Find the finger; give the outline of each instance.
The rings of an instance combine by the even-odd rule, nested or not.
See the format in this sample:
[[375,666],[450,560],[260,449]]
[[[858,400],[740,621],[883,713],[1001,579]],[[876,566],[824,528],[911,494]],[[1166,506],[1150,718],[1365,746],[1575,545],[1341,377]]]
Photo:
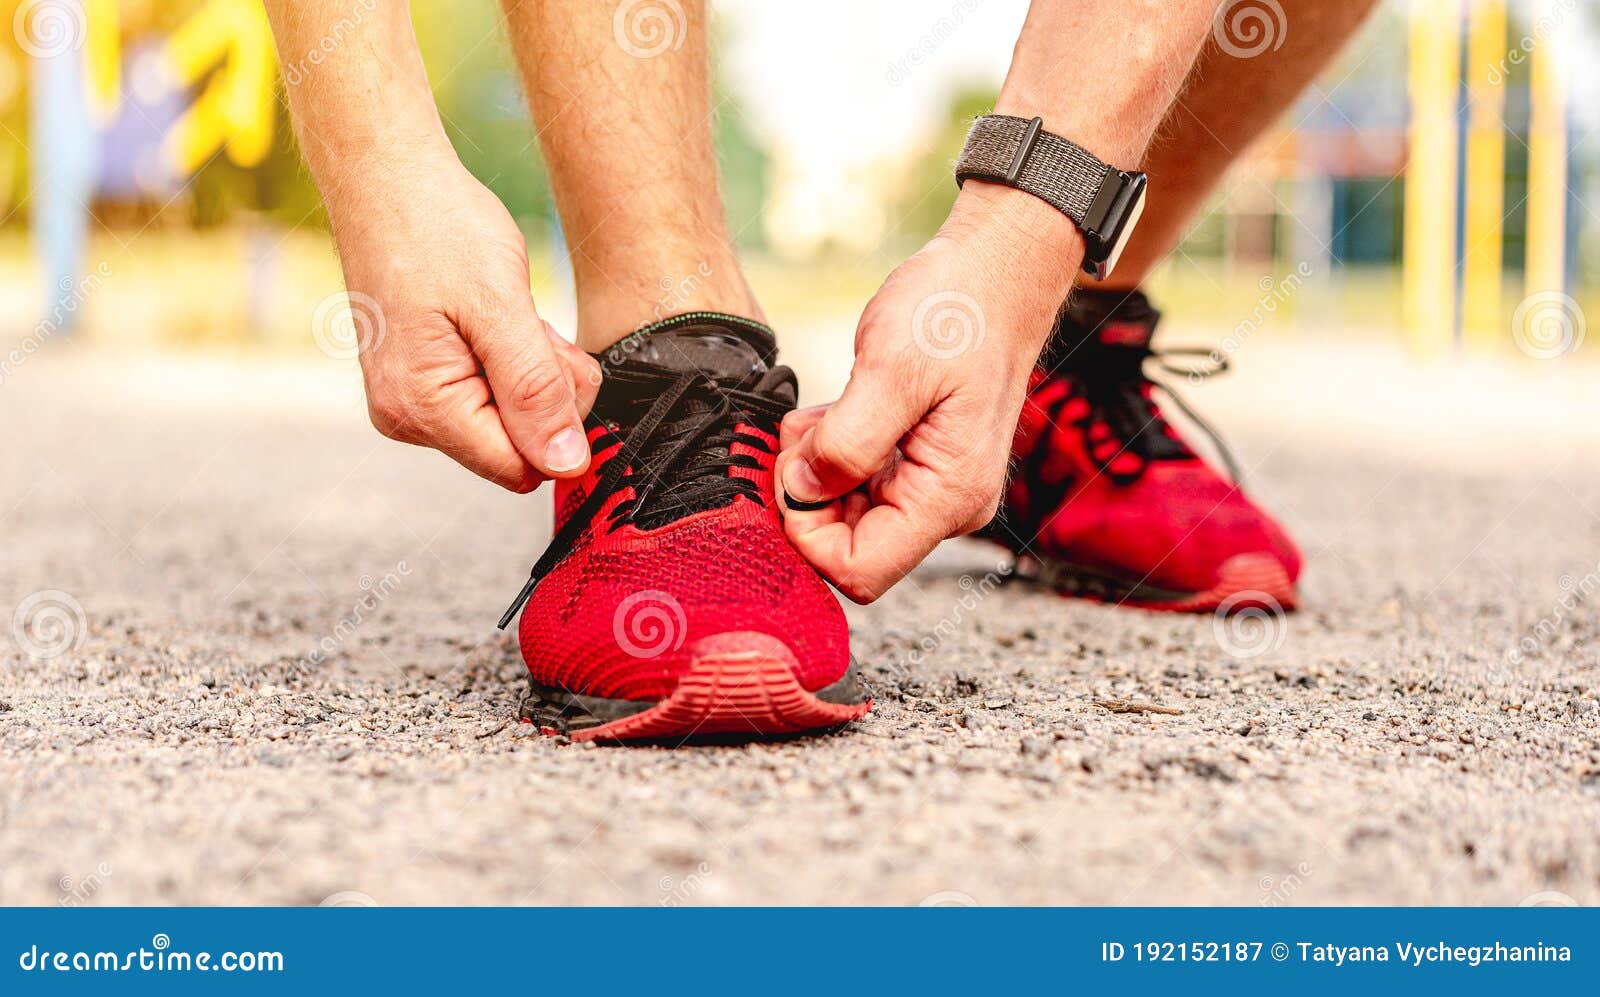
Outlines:
[[839,400],[818,417],[814,425],[803,432],[798,443],[788,451],[781,482],[784,493],[805,503],[834,499],[855,488],[891,462],[898,442],[922,414],[915,400],[920,396],[903,384],[886,383],[874,367],[864,370],[857,367]]
[[586,470],[591,457],[579,410],[574,373],[552,344],[529,296],[517,293],[509,306],[492,309],[492,314],[469,315],[462,323],[462,335],[482,364],[505,430],[515,447],[529,463],[550,477],[576,477]]
[[483,404],[470,409],[460,422],[461,432],[449,431],[435,443],[438,449],[478,475],[514,492],[526,494],[547,480],[547,476],[528,462],[512,442],[505,429],[486,383],[477,379],[482,388]]
[[785,518],[785,525],[790,541],[811,564],[849,598],[861,604],[874,601],[919,564],[945,538],[946,531],[927,517],[909,514],[904,508],[892,504],[873,505],[856,515],[860,507],[847,508],[865,496],[852,496],[830,520],[818,524],[810,517]]
[[793,410],[785,415],[780,425],[779,442],[780,451],[790,449],[798,445],[805,433],[817,423],[833,404],[832,403]]
[[546,335],[552,346],[568,366],[574,389],[575,399],[580,417],[586,417],[593,406],[602,380],[602,370],[595,358],[561,336],[548,321],[541,322]]
[[486,381],[475,374],[428,393],[424,401],[415,393],[379,379],[368,384],[369,409],[376,429],[392,439],[437,449],[483,478],[517,493],[529,493],[547,478],[527,462],[508,437]]

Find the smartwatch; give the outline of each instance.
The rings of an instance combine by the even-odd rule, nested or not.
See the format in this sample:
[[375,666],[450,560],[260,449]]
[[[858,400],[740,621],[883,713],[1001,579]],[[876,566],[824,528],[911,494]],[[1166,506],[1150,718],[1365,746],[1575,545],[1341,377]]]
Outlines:
[[1099,281],[1109,275],[1120,257],[1144,209],[1147,183],[1146,173],[1115,170],[1070,140],[1043,130],[1041,118],[1026,119],[1007,115],[985,115],[975,119],[955,168],[958,186],[974,178],[1015,188],[1042,199],[1067,216],[1079,228],[1087,246],[1081,269]]

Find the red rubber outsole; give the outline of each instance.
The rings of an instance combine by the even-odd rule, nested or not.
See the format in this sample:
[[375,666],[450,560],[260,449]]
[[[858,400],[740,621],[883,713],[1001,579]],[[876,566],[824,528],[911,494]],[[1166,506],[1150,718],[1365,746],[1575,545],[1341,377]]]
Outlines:
[[1120,605],[1149,610],[1186,613],[1229,612],[1257,609],[1272,612],[1293,612],[1297,607],[1297,591],[1280,561],[1268,554],[1244,554],[1231,558],[1219,568],[1217,581],[1211,588],[1177,600],[1143,600],[1131,598],[1121,601]]
[[[1295,584],[1277,558],[1264,552],[1232,556],[1219,568],[1216,583],[1208,589],[1192,593],[1179,593],[1175,597],[1156,599],[1140,598],[1130,593],[1137,590],[1137,583],[1125,582],[1129,593],[1121,596],[1111,593],[1055,589],[1061,597],[1149,611],[1184,613],[1237,612],[1252,609],[1285,614],[1297,610],[1298,598]],[[1041,560],[1031,554],[1029,560],[1036,564]]]
[[777,643],[769,638],[752,646],[747,635],[732,634],[706,640],[671,694],[650,709],[619,720],[570,732],[572,741],[648,742],[680,742],[706,737],[722,739],[777,738],[834,729],[867,714],[873,704],[871,699],[859,704],[840,704],[823,701],[800,685],[785,648],[768,646]]

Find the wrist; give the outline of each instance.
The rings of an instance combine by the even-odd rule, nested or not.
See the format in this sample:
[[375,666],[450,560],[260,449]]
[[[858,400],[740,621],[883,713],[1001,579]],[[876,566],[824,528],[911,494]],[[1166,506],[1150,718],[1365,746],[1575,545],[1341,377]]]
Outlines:
[[[974,178],[963,186],[939,236],[959,243],[976,253],[995,281],[1008,289],[1008,297],[1022,307],[1024,319],[1053,316],[1073,287],[1085,254],[1085,240],[1074,222],[1045,201],[1025,192]],[[1025,321],[1021,328],[1032,334],[1034,324]]]
[[379,218],[410,209],[448,188],[442,181],[465,169],[442,133],[436,141],[423,137],[392,142],[382,149],[351,148],[310,169],[320,192],[336,235],[355,220]]

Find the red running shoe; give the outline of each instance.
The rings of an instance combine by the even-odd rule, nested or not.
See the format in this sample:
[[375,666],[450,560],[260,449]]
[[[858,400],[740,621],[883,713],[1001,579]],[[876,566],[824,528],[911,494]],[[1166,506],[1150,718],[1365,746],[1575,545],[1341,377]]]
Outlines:
[[[1032,378],[1012,449],[1013,472],[998,517],[979,534],[1010,547],[1024,563],[1037,564],[1039,577],[1065,594],[1145,608],[1178,611],[1291,610],[1295,605],[1301,556],[1282,528],[1240,491],[1232,459],[1217,439],[1218,448],[1234,482],[1227,481],[1201,459],[1162,416],[1143,368],[1147,359],[1202,351],[1151,352],[1150,343],[1159,315],[1142,293],[1074,292]],[[1216,441],[1215,433],[1164,385],[1163,393]],[[1225,361],[1208,368],[1175,372],[1208,375],[1226,367]]]
[[606,375],[587,426],[594,459],[585,477],[556,482],[556,534],[500,626],[507,625],[521,606],[520,644],[533,684],[522,718],[575,739],[679,741],[713,735],[737,738],[787,735],[836,727],[865,714],[872,705],[851,661],[846,620],[835,596],[784,536],[774,498],[772,475],[780,420],[795,405],[796,381],[791,369],[773,365],[777,346],[770,330],[757,322],[699,311],[647,325],[598,357]]

